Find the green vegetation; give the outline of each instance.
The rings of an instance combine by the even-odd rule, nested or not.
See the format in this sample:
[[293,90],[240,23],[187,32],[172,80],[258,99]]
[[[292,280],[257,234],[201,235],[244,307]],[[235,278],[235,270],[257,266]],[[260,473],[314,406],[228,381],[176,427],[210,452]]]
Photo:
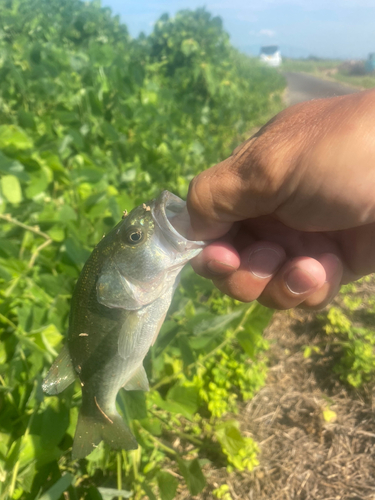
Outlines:
[[334,355],[335,362],[333,368],[343,382],[359,389],[368,383],[373,383],[375,379],[375,298],[373,290],[373,277],[369,276],[357,282],[343,286],[335,303],[322,313],[317,314],[323,330],[327,335],[323,345],[306,346],[304,350],[304,357],[322,357],[329,349]]
[[341,63],[343,61],[337,60],[330,60],[310,58],[306,59],[290,59],[284,58],[282,64],[282,69],[286,71],[291,71],[311,73],[317,76],[319,76],[324,72],[337,68]]
[[[278,73],[238,53],[231,46],[220,21],[203,10],[179,12],[173,20],[163,15],[150,36],[131,40],[124,25],[96,2],[82,3],[77,0],[0,0],[0,337],[0,499],[57,500],[65,493],[70,499],[105,499],[120,498],[172,500],[181,486],[195,496],[205,487],[204,466],[225,467],[230,471],[247,471],[257,465],[258,445],[243,434],[235,417],[241,401],[247,401],[265,383],[268,347],[261,335],[272,313],[258,305],[244,305],[223,296],[208,282],[186,268],[166,322],[145,363],[151,387],[150,393],[120,391],[117,408],[128,421],[141,446],[135,452],[113,452],[102,444],[85,460],[71,461],[70,452],[81,398],[79,383],[66,390],[60,397],[45,397],[40,389],[43,377],[62,345],[67,330],[70,297],[81,268],[94,245],[120,218],[122,213],[168,189],[184,198],[193,175],[226,157],[252,127],[260,125],[280,109],[284,81]],[[353,297],[357,284],[345,288],[341,304],[322,316],[328,340],[339,352],[336,370],[344,381],[356,387],[372,379],[375,368],[373,321],[375,306],[371,293],[359,301]],[[222,485],[211,493],[218,498],[231,499],[228,486]],[[320,352],[317,346],[306,348],[306,356]]]
[[[285,71],[290,71],[310,73],[317,77],[333,79],[348,85],[362,89],[375,88],[375,75],[371,74],[364,74],[364,62],[359,61],[352,64],[338,60],[320,59],[283,59],[282,68]],[[361,74],[356,74],[357,72]]]
[[368,75],[346,75],[339,71],[333,75],[335,79],[346,84],[364,89],[369,89],[375,87],[375,75],[372,74]]
[[125,27],[96,1],[84,3],[75,0],[0,0],[0,360],[0,499],[59,499],[65,491],[69,498],[143,498],[171,500],[183,481],[193,496],[206,486],[202,466],[209,463],[238,470],[249,470],[256,464],[257,444],[241,435],[237,421],[227,417],[228,412],[235,413],[241,400],[249,399],[264,382],[266,370],[265,353],[267,346],[260,336],[270,317],[270,312],[257,305],[243,305],[220,295],[211,284],[185,269],[181,284],[157,342],[144,363],[153,389],[148,393],[121,391],[118,400],[119,411],[128,419],[141,448],[130,453],[110,451],[101,444],[86,460],[72,462],[70,452],[81,397],[79,383],[66,390],[60,397],[44,397],[41,388],[42,379],[62,345],[67,330],[70,297],[81,268],[94,245],[120,219],[122,212],[157,195],[163,188],[185,197],[189,182],[196,173],[226,157],[252,127],[259,125],[280,109],[284,80],[279,74],[238,53],[231,46],[219,20],[203,10],[179,12],[173,20],[163,15],[150,36],[131,40]]
[[[371,293],[358,293],[359,282],[344,286],[340,292],[341,302],[340,306],[332,306],[324,318],[325,322],[324,331],[336,340],[332,342],[337,346],[339,355],[335,370],[343,381],[355,387],[361,387],[367,382],[374,381],[375,367],[375,330],[374,326],[375,314],[375,296]],[[372,280],[368,277],[361,280],[365,283]]]

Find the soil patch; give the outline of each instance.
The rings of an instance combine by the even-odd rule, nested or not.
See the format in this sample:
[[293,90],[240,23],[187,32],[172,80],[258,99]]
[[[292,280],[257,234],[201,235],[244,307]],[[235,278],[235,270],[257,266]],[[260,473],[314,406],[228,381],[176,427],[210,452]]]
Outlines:
[[[264,335],[273,343],[270,352],[270,367],[267,385],[245,406],[239,416],[242,432],[256,440],[261,447],[260,465],[251,472],[228,474],[225,468],[219,469],[204,467],[209,484],[202,494],[194,498],[201,500],[216,499],[212,491],[222,484],[228,484],[232,500],[287,500],[291,499],[312,500],[375,500],[375,436],[374,391],[368,387],[360,392],[343,385],[332,370],[336,355],[334,348],[327,348],[323,356],[304,358],[304,345],[322,344],[326,338],[315,314],[294,310],[287,312],[277,312]],[[182,494],[178,500],[188,500],[191,496]]]

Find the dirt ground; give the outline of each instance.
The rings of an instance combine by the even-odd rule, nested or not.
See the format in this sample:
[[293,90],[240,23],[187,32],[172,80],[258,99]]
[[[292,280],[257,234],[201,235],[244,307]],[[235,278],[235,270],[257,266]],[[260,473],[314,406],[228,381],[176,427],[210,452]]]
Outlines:
[[[314,314],[294,310],[290,312],[277,312],[264,335],[273,343],[270,352],[270,367],[267,385],[243,408],[240,418],[242,432],[256,440],[261,447],[260,464],[253,472],[228,474],[225,468],[218,470],[205,468],[208,484],[203,493],[194,498],[198,500],[209,500],[217,498],[211,492],[221,484],[228,484],[232,500],[287,500],[291,499],[312,500],[375,500],[375,438],[374,391],[368,388],[359,392],[344,386],[332,371],[335,355],[333,350],[327,349],[323,356],[303,358],[303,346],[322,342],[324,337]],[[328,424],[323,417],[323,411],[328,409],[336,413],[336,417]]]

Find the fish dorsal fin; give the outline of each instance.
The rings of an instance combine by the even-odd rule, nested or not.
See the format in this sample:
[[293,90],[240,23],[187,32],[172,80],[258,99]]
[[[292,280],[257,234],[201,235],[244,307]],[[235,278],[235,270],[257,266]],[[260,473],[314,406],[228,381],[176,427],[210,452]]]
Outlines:
[[136,390],[149,391],[149,385],[146,373],[144,368],[141,364],[139,367],[132,376],[132,378],[124,385],[124,389],[129,390]]
[[73,383],[77,375],[74,370],[71,358],[66,344],[61,350],[51,367],[42,385],[43,391],[50,395],[54,395],[58,394],[68,387],[72,383]]

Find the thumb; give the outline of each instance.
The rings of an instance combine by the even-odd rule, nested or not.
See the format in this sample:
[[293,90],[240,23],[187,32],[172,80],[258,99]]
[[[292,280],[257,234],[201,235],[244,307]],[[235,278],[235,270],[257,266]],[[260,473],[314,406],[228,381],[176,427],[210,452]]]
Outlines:
[[241,219],[233,211],[233,205],[232,200],[237,196],[238,186],[237,177],[229,168],[228,159],[201,173],[191,181],[187,198],[187,206],[190,217],[194,238],[198,239],[208,240],[215,239],[222,236],[228,232],[234,222]]
[[267,180],[263,169],[247,157],[235,155],[201,173],[191,181],[187,198],[187,206],[195,239],[209,240],[219,238],[229,231],[234,222],[269,214],[274,211],[276,201],[270,192],[270,184]]

